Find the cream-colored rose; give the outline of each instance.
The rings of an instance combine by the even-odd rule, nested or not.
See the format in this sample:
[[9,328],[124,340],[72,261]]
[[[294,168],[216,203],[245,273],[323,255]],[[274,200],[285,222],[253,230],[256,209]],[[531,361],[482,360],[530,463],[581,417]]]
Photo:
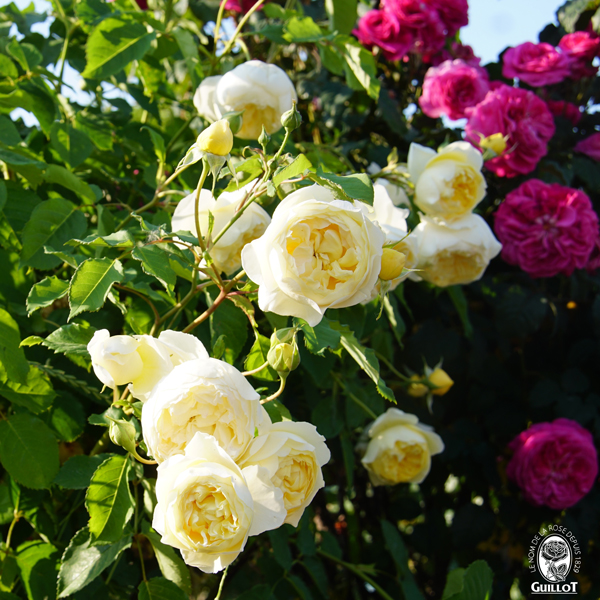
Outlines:
[[[271,218],[265,210],[253,201],[245,210],[242,215],[225,233],[221,239],[210,250],[210,254],[218,270],[227,274],[232,274],[240,268],[242,248],[248,243],[262,235],[270,222]],[[214,217],[212,236],[214,240],[235,215],[240,204],[256,184],[256,180],[233,192],[223,192],[216,201],[210,191],[205,189],[201,190],[199,202],[199,218],[202,235],[208,234],[208,225],[209,211]],[[172,231],[188,231],[197,235],[195,223],[195,192],[180,200],[172,217]]]
[[103,384],[112,389],[121,385],[128,384],[133,397],[146,402],[149,394],[159,381],[169,373],[177,365],[189,360],[208,357],[208,353],[200,341],[193,335],[168,330],[161,333],[158,338],[147,335],[137,335],[133,336],[123,335],[111,336],[107,329],[95,332],[87,347],[95,374]]
[[235,135],[240,138],[257,140],[264,126],[267,133],[271,134],[281,129],[281,116],[292,107],[293,102],[297,101],[297,95],[293,84],[285,72],[280,67],[257,60],[252,60],[241,64],[222,76],[210,77],[202,81],[194,96],[194,104],[199,114],[210,121],[214,121],[228,112],[243,111],[242,127]]
[[266,470],[255,467],[242,471],[211,435],[197,432],[185,449],[185,453],[171,457],[158,467],[156,486],[157,504],[154,512],[152,526],[162,537],[162,542],[181,550],[184,562],[207,573],[215,573],[222,570],[234,560],[244,548],[249,535],[254,535],[279,527],[282,523],[286,514],[281,491],[273,487],[269,480]]
[[256,437],[240,461],[242,468],[254,465],[266,469],[274,486],[283,491],[283,499],[287,515],[284,522],[297,526],[302,514],[317,492],[324,484],[321,467],[330,460],[330,452],[325,443],[325,438],[318,433],[315,426],[306,422],[282,421],[271,425],[265,433]]
[[403,483],[421,483],[430,471],[432,455],[441,453],[444,449],[443,441],[430,426],[420,423],[417,417],[395,408],[390,408],[372,423],[368,430],[369,442],[362,463],[368,471],[372,484],[376,486]]
[[414,143],[410,146],[408,156],[408,169],[415,188],[414,202],[426,215],[447,221],[465,216],[484,198],[487,185],[482,173],[483,159],[480,152],[467,142],[459,141],[450,144],[438,152],[432,149]]
[[149,453],[160,463],[171,456],[183,453],[186,446],[198,431],[214,436],[223,449],[236,461],[247,448],[257,432],[261,432],[271,423],[268,415],[260,403],[260,396],[236,368],[220,360],[208,358],[186,362],[174,368],[155,388],[142,409],[142,430]]
[[480,279],[492,258],[498,254],[502,247],[483,218],[475,214],[471,214],[461,219],[445,223],[422,217],[422,221],[415,229],[414,234],[418,242],[417,259],[420,277],[441,287],[459,284],[467,284]]
[[242,252],[242,264],[249,277],[259,285],[258,300],[260,309],[282,315],[290,315],[305,319],[312,327],[319,323],[326,309],[348,307],[369,299],[379,274],[384,236],[380,228],[369,220],[359,202],[352,203],[335,199],[331,191],[319,184],[297,190],[286,197],[274,211],[272,221],[262,237],[245,246]]

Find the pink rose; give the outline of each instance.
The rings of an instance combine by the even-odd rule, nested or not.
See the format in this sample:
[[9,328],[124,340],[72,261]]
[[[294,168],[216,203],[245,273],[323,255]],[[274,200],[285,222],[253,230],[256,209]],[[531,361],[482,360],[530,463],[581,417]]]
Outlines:
[[422,55],[425,62],[429,61],[430,56],[434,55],[442,49],[445,43],[446,33],[446,28],[437,11],[430,6],[430,2],[422,0],[384,0],[383,5],[385,10],[392,12],[398,18],[401,28],[406,28],[410,30],[414,41],[413,52]]
[[[254,5],[257,0],[227,0],[224,8],[238,13],[246,14]],[[267,0],[259,7],[259,10],[269,1]]]
[[389,60],[400,60],[408,53],[412,46],[413,40],[411,33],[408,29],[401,29],[399,20],[394,14],[386,10],[370,10],[358,21],[358,28],[352,31],[362,44],[368,47],[377,46],[381,48],[385,57]]
[[559,418],[552,422],[537,423],[517,436],[508,446],[514,452],[506,471],[508,477],[516,482],[521,489],[526,500],[537,506],[545,505],[556,510],[562,510],[574,505],[591,490],[598,472],[597,453],[591,433],[576,422],[569,419]]
[[430,67],[425,76],[423,86],[423,93],[419,99],[419,103],[424,113],[429,117],[436,118],[445,115],[454,120],[466,117],[465,110],[478,104],[485,96],[489,90],[489,80],[486,72],[478,67],[470,66],[460,59],[452,61],[445,61],[439,67]]
[[548,100],[547,105],[553,116],[560,116],[570,121],[575,126],[580,121],[582,114],[578,106],[572,103],[564,101],[556,101]]
[[501,84],[491,85],[492,89],[478,105],[471,109],[467,109],[468,122],[465,131],[468,140],[477,145],[482,137],[486,137],[498,133],[508,137],[507,152],[486,162],[486,167],[501,177],[513,177],[519,174],[527,174],[534,170],[540,159],[547,154],[547,145],[555,130],[554,120],[545,102],[530,91]]
[[503,67],[502,72],[503,76],[509,79],[516,78],[534,87],[543,86],[558,83],[570,75],[569,61],[566,56],[559,53],[554,47],[547,43],[534,44],[528,41],[506,51],[503,57]]
[[600,236],[595,240],[594,248],[590,256],[587,264],[585,268],[588,273],[592,273],[600,268]]
[[507,262],[518,266],[532,277],[551,277],[560,273],[571,275],[575,268],[585,268],[599,236],[598,217],[587,195],[582,191],[556,184],[548,184],[536,179],[530,179],[507,195],[495,214],[495,232],[502,245],[502,258]]
[[597,56],[600,51],[600,38],[593,33],[585,31],[578,31],[573,33],[567,34],[560,40],[559,47],[567,58],[569,62],[570,72],[570,76],[575,79],[579,79],[583,77],[589,77],[594,76],[598,69],[591,64],[593,59]]
[[575,145],[574,150],[584,154],[596,161],[600,161],[600,133],[595,133],[582,140]]
[[428,4],[437,11],[440,18],[446,28],[446,35],[450,37],[454,36],[457,31],[462,27],[467,25],[469,21],[468,16],[468,5],[467,0],[429,0]]

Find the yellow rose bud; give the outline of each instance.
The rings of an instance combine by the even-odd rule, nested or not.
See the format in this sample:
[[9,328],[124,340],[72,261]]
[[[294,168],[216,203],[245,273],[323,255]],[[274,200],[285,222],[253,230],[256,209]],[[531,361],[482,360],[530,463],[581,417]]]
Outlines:
[[497,155],[501,155],[506,149],[506,137],[500,133],[496,133],[489,136],[482,138],[479,144],[482,149],[486,150],[490,150]]
[[428,378],[429,382],[437,387],[432,390],[432,394],[440,396],[444,395],[447,393],[454,383],[447,373],[441,368],[436,368],[431,374]]
[[229,154],[233,146],[233,135],[228,121],[224,119],[217,121],[201,132],[197,139],[197,146],[201,151],[223,157]]
[[406,262],[406,255],[403,253],[391,248],[384,248],[381,261],[381,272],[380,270],[379,278],[385,281],[390,281],[400,276]]
[[[407,389],[407,393],[411,396],[416,398],[425,396],[429,391],[428,386],[422,383],[411,383]],[[409,380],[416,381],[420,381],[424,378],[418,375],[412,375]]]

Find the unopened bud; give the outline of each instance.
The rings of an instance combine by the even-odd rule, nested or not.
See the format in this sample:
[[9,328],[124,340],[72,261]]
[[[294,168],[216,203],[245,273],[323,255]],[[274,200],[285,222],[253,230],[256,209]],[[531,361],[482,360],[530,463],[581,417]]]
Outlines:
[[197,139],[197,146],[200,151],[222,157],[228,156],[233,146],[233,135],[228,121],[224,119],[217,121],[201,132]]
[[[407,393],[411,396],[417,398],[422,397],[428,394],[429,390],[428,386],[423,383],[411,383],[407,389]],[[411,375],[410,380],[417,382],[421,382],[423,378],[418,375]]]
[[263,124],[261,133],[258,139],[259,144],[264,148],[267,146],[271,139],[271,136],[269,135],[265,129],[264,125]]
[[480,140],[479,145],[482,149],[493,152],[496,156],[500,155],[505,152],[507,145],[507,138],[501,133],[496,133],[489,136],[484,137]]
[[430,383],[436,386],[436,389],[431,390],[433,395],[441,396],[447,393],[454,383],[450,377],[442,368],[437,368],[429,375],[428,379]]
[[406,255],[403,253],[391,248],[384,248],[381,260],[381,268],[379,278],[385,281],[390,281],[400,276],[405,265],[406,261]]
[[118,420],[108,417],[111,422],[109,428],[109,435],[112,442],[117,445],[122,447],[129,452],[135,455],[137,454],[136,447],[136,429],[133,423],[129,421],[120,419]]
[[227,120],[230,126],[231,131],[234,135],[238,133],[242,126],[243,122],[243,111],[232,111],[226,113],[222,115],[222,119]]
[[300,126],[302,122],[302,118],[298,110],[294,101],[292,108],[284,113],[281,118],[281,122],[286,131],[292,131],[296,129]]
[[299,366],[300,362],[300,357],[296,339],[296,328],[285,328],[275,331],[270,338],[271,346],[267,356],[267,360],[270,366],[275,369],[280,377],[287,377],[288,374]]

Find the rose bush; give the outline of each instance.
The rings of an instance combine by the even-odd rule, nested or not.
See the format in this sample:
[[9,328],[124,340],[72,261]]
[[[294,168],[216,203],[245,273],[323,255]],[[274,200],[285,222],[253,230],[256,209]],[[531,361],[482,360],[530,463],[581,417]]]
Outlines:
[[594,600],[600,595],[598,506],[600,237],[598,227],[600,167],[593,152],[598,126],[597,27],[593,3],[569,2],[532,42],[485,65],[461,39],[469,13],[465,0],[392,0],[371,4],[344,2],[287,3],[232,1],[175,3],[81,0],[44,9],[7,3],[0,11],[0,469],[0,598],[146,599],[445,598],[480,589],[482,597],[519,600],[529,597],[532,579],[527,552],[541,528],[562,527],[578,541],[577,595]]

